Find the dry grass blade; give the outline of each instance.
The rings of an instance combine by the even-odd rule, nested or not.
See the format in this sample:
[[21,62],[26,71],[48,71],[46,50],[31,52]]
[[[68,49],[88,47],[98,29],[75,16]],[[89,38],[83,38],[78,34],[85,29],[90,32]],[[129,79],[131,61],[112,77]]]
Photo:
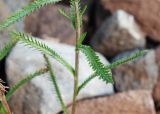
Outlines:
[[9,88],[2,85],[4,84],[2,84],[3,82],[4,81],[0,80],[0,100],[2,103],[2,104],[6,111],[6,114],[12,114],[10,108],[8,104],[5,96],[6,88]]

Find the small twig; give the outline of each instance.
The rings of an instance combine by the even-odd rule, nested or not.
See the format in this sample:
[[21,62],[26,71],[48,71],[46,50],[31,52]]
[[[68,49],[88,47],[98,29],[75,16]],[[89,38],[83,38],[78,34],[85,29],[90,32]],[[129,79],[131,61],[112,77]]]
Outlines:
[[5,86],[4,87],[2,83],[4,83],[0,78],[0,101],[1,101],[3,106],[5,109],[7,113],[8,114],[12,114],[10,108],[8,104],[5,96],[6,88],[9,88]]

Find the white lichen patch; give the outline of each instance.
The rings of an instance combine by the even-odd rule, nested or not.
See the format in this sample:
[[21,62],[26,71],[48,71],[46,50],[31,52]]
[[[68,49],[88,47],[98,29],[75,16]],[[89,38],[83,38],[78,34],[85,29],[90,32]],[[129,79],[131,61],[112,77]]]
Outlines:
[[118,23],[120,28],[122,28],[128,30],[131,35],[135,37],[132,38],[135,38],[137,40],[142,40],[140,39],[144,38],[144,34],[141,33],[143,32],[141,32],[139,27],[136,22],[133,15],[131,15],[122,10],[118,10],[114,15],[113,17],[117,18]]

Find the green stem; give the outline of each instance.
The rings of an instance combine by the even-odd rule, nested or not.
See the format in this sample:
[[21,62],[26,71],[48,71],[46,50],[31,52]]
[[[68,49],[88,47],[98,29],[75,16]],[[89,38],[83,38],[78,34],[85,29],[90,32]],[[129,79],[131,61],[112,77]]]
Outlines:
[[69,114],[66,107],[61,95],[60,90],[57,83],[55,75],[52,68],[51,63],[49,60],[49,59],[45,54],[44,56],[45,60],[47,64],[48,68],[51,78],[52,81],[57,95],[59,101],[61,106],[64,113],[65,114]]
[[74,0],[75,11],[76,21],[76,45],[75,54],[76,52],[75,61],[75,71],[74,86],[73,101],[72,110],[72,114],[75,114],[76,110],[76,99],[78,92],[78,79],[79,75],[78,77],[79,69],[79,53],[78,44],[80,43],[78,43],[80,36],[81,32],[80,21],[80,15],[78,14],[80,14],[79,10],[78,1],[76,0]]

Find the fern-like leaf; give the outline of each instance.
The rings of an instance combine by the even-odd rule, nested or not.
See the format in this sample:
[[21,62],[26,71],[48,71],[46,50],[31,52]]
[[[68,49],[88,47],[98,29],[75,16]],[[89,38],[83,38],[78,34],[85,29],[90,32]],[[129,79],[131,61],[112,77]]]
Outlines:
[[2,50],[0,50],[0,62],[6,55],[7,57],[7,55],[15,45],[17,42],[17,40],[15,38],[13,41],[12,39],[9,43],[8,42]]
[[[72,26],[73,24],[74,30],[78,25],[79,23],[81,27],[82,23],[82,17],[81,13],[82,13],[80,5],[80,0],[70,0],[70,17],[72,21]],[[80,22],[75,22],[77,21],[76,18],[78,14],[80,20],[78,21]],[[78,7],[79,8],[76,7],[77,5]],[[76,10],[77,10],[77,11],[76,12]]]
[[86,32],[82,34],[79,39],[78,44],[79,45],[81,45],[85,39],[87,34]]
[[70,0],[70,16],[74,30],[76,27],[76,15],[75,11],[74,0]]
[[[129,57],[126,57],[118,60],[107,66],[106,65],[106,69],[112,69],[119,66],[120,65],[125,64],[134,60],[140,57],[145,55],[148,51],[147,50],[143,50],[143,51],[138,52],[134,54]],[[79,86],[78,91],[78,92],[82,91],[80,90],[85,87],[90,81],[96,77],[98,76],[94,73],[95,74],[93,74],[90,76]]]
[[30,46],[28,47],[35,48],[37,50],[38,50],[42,53],[50,56],[57,60],[59,62],[67,68],[73,75],[74,77],[75,73],[75,72],[71,65],[63,59],[63,58],[50,48],[48,46],[32,37],[23,33],[17,32],[12,32],[11,36],[14,38],[18,39],[20,41],[26,45]]
[[56,93],[58,99],[63,110],[65,114],[69,114],[66,107],[61,95],[61,93],[57,83],[55,75],[51,65],[51,63],[49,59],[45,54],[44,57],[44,58],[47,64],[50,76],[54,86]]
[[1,30],[10,26],[15,23],[19,21],[24,17],[27,16],[36,10],[40,8],[49,4],[55,3],[61,1],[59,0],[36,0],[30,4],[29,5],[25,7],[21,10],[16,13],[0,24],[0,30]]
[[86,56],[90,66],[91,66],[91,67],[99,77],[101,79],[107,83],[113,83],[112,75],[111,74],[110,69],[108,69],[103,65],[105,64],[101,63],[99,58],[93,50],[88,46],[81,45],[80,47],[79,45],[79,48]]
[[140,51],[134,54],[129,57],[125,57],[116,61],[111,64],[105,67],[111,69],[112,69],[120,65],[125,64],[134,60],[140,57],[145,55],[148,51],[149,50],[142,50],[144,51]]
[[81,17],[83,17],[87,9],[87,5],[86,4],[81,12]]
[[66,13],[64,9],[59,9],[59,11],[58,9],[59,13],[68,19],[71,20],[70,16]]
[[30,81],[34,78],[38,76],[40,76],[45,73],[48,72],[48,68],[44,68],[42,69],[41,69],[32,74],[29,75],[24,79],[19,82],[13,87],[10,89],[6,96],[6,99],[9,100],[14,93],[18,90],[24,85]]

